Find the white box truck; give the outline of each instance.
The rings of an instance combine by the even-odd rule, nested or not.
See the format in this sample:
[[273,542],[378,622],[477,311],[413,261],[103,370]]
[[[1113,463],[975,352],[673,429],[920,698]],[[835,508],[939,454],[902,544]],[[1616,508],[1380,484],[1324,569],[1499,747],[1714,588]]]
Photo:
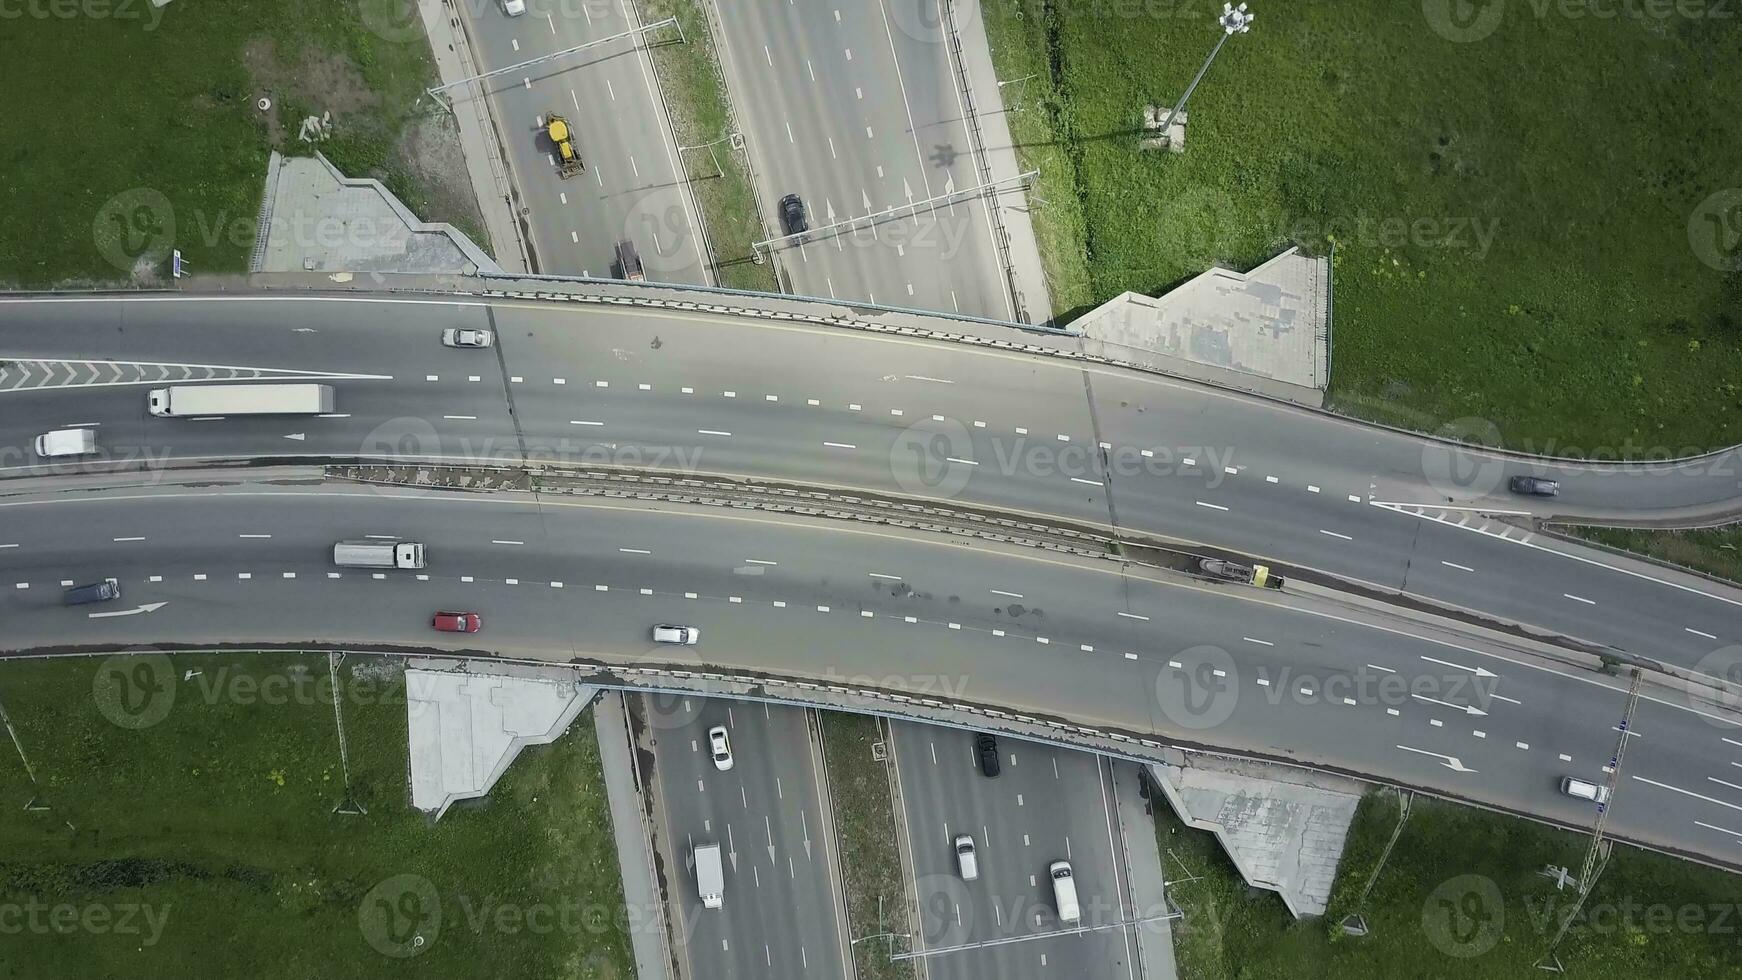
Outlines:
[[696,845],[693,853],[698,889],[704,908],[720,909],[723,905],[723,874],[719,844]]
[[160,417],[217,417],[239,415],[307,415],[332,413],[334,402],[332,385],[281,383],[265,384],[180,385],[149,390],[148,409],[152,415]]
[[425,545],[419,542],[384,540],[353,540],[337,542],[333,549],[333,564],[344,567],[387,569],[421,569],[425,567]]

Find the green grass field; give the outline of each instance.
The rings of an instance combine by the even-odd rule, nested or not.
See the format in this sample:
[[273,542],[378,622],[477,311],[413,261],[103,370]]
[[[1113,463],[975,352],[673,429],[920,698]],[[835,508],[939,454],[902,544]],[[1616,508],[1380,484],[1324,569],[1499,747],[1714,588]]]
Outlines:
[[1468,416],[1492,420],[1508,445],[1547,452],[1646,455],[1742,442],[1742,275],[1733,271],[1742,253],[1742,42],[1739,20],[1567,17],[1555,6],[1508,3],[1491,35],[1460,44],[1435,31],[1421,4],[1366,0],[1261,7],[1250,33],[1231,39],[1192,100],[1187,151],[1178,155],[1137,150],[1144,106],[1172,104],[1217,40],[1216,5],[1200,0],[1066,4],[1052,0],[982,0],[1016,139],[1042,175],[1035,215],[1058,309],[1070,314],[1127,290],[1156,294],[1218,262],[1247,269],[1293,240],[1322,251],[1335,242],[1332,405],[1342,411],[1428,430]]
[[[0,750],[0,977],[249,977],[253,978],[374,977],[409,968],[431,977],[632,977],[619,874],[590,715],[583,715],[557,743],[524,752],[486,800],[457,806],[432,826],[408,802],[406,713],[401,672],[374,659],[351,658],[340,669],[353,796],[367,815],[334,814],[345,793],[325,656],[203,655],[174,657],[170,671],[130,661],[119,680],[96,659],[10,663],[0,670],[0,698],[35,771],[33,786],[9,741]],[[110,717],[149,722],[142,728],[120,728]],[[26,812],[32,796],[50,809]]]
[[1658,531],[1581,527],[1568,528],[1573,534],[1615,547],[1657,558],[1742,584],[1742,524],[1724,528],[1681,531]]
[[[870,747],[882,737],[876,717],[827,711],[820,714],[828,767],[828,779],[839,841],[851,939],[855,940],[878,934],[879,898],[884,915],[883,930],[894,933],[906,933],[906,893],[897,844],[895,821],[885,763],[873,760]],[[906,952],[910,946],[904,938],[892,940],[871,939],[853,945],[855,965],[859,980],[913,980],[915,973],[911,962],[890,961],[890,952]]]
[[[1367,937],[1342,936],[1336,926],[1353,907],[1396,822],[1395,796],[1369,796],[1358,810],[1327,915],[1321,920],[1295,921],[1274,894],[1247,889],[1211,834],[1184,828],[1164,807],[1157,815],[1157,834],[1172,878],[1171,897],[1186,913],[1174,932],[1181,980],[1344,980],[1367,977],[1490,980],[1548,975],[1536,969],[1573,897],[1538,872],[1548,863],[1580,869],[1587,838],[1466,807],[1420,799],[1362,910],[1371,931]],[[1557,952],[1569,975],[1597,980],[1711,980],[1742,976],[1742,877],[1620,846]]]
[[[435,76],[422,26],[405,0],[260,0],[153,6],[145,0],[95,4],[21,4],[0,30],[0,87],[7,107],[0,114],[0,214],[29,219],[0,222],[0,286],[126,280],[140,255],[157,275],[168,275],[161,258],[176,246],[199,275],[244,271],[270,150],[308,152],[296,136],[301,118],[332,110],[335,134],[319,148],[349,176],[378,176],[421,216],[470,226],[476,202],[454,201],[418,173],[421,161],[407,143],[407,124],[429,116],[431,105],[423,90]],[[254,106],[263,95],[275,103],[270,113]],[[50,16],[45,12],[63,8],[74,16]]]

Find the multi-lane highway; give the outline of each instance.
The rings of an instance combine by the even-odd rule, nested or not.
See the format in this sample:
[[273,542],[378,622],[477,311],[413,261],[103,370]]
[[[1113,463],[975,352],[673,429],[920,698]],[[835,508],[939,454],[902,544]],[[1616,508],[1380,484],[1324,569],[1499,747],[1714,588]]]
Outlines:
[[[27,447],[46,428],[93,423],[107,452],[136,459],[368,454],[441,459],[588,463],[725,474],[935,498],[1216,546],[1309,568],[1696,669],[1741,640],[1742,593],[1715,583],[1591,551],[1483,516],[1485,512],[1610,513],[1654,520],[1737,512],[1737,451],[1679,464],[1635,468],[1564,464],[1449,450],[1441,443],[1164,377],[1046,357],[826,328],[633,309],[584,310],[521,302],[236,297],[0,303],[0,438],[6,474],[42,472]],[[339,396],[334,418],[200,422],[146,416],[143,389],[184,375],[181,368],[113,364],[132,361],[306,372],[332,377]],[[1506,494],[1505,478],[1519,472],[1558,476],[1564,493],[1550,502]],[[439,346],[440,329],[457,325],[497,330],[494,349],[464,352]]]
[[853,221],[853,225],[786,242],[775,253],[795,292],[997,318],[1016,319],[984,197],[953,201],[934,208],[909,209],[909,205],[975,188],[981,181],[964,119],[965,112],[936,0],[898,0],[868,4],[795,4],[781,0],[721,4],[724,67],[742,120],[766,224],[775,236],[786,234],[777,205],[788,194],[800,195],[813,230]]
[[[1123,846],[1112,800],[1110,760],[1097,755],[1008,738],[1000,743],[1001,775],[987,779],[980,770],[971,731],[895,722],[890,741],[902,788],[902,815],[911,845],[916,902],[922,920],[916,951],[1000,943],[957,952],[936,952],[926,960],[930,980],[1008,980],[1054,976],[1065,966],[1085,977],[1136,979],[1137,960],[1133,933],[1113,924],[1131,921]],[[1085,927],[1098,930],[1054,935],[1062,928],[1046,868],[1055,860],[1071,861]],[[958,833],[974,837],[979,879],[964,882],[951,843]]]
[[[850,974],[840,925],[842,910],[833,873],[834,832],[825,819],[820,765],[805,711],[792,707],[678,696],[648,698],[641,715],[650,730],[656,775],[673,865],[667,884],[681,919],[674,939],[687,962],[687,977],[767,978],[804,977],[840,980]],[[723,908],[702,908],[691,863],[694,846],[718,842],[726,875]],[[718,771],[709,755],[708,730],[718,725],[727,728],[734,762],[730,770]]]
[[[1562,775],[1600,779],[1627,699],[1622,680],[1537,662],[1522,651],[1471,638],[1444,638],[1413,622],[1248,588],[1208,586],[1112,561],[727,510],[517,494],[433,494],[308,482],[225,490],[202,473],[196,486],[12,497],[0,503],[0,607],[6,651],[123,649],[141,645],[469,650],[536,659],[717,669],[918,691],[952,704],[1003,706],[1041,717],[1359,773],[1580,825],[1595,814],[1556,789]],[[1653,686],[1632,720],[1633,743],[1607,829],[1617,836],[1741,865],[1742,797],[1733,787],[1742,725]],[[331,542],[372,533],[425,541],[431,565],[418,574],[333,568]],[[61,583],[118,578],[126,595],[100,609],[60,606]],[[434,609],[479,611],[486,631],[470,637],[426,631]],[[697,647],[660,647],[649,638],[656,622],[698,625],[705,641]]]
[[[500,5],[461,5],[483,71],[495,71],[586,44],[622,37],[475,83],[487,97],[514,176],[538,271],[549,274],[622,277],[615,249],[618,241],[634,241],[649,281],[708,285],[711,281],[696,218],[646,50],[645,36],[629,34],[642,26],[630,0],[605,0],[547,8],[536,5],[523,16],[508,16]],[[550,140],[542,128],[553,112],[571,122],[586,171],[566,180],[559,177]],[[474,97],[459,89],[455,98]]]

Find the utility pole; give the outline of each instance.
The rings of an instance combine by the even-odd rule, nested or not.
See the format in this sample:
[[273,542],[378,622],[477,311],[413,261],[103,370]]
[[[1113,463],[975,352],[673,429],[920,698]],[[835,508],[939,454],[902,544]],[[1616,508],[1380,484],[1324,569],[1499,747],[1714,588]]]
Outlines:
[[1605,865],[1610,848],[1604,834],[1608,812],[1619,784],[1621,768],[1630,736],[1630,724],[1639,700],[1643,674],[1635,667],[1622,720],[1617,727],[1619,733],[1617,746],[1608,766],[1608,774],[1597,804],[1598,814],[1592,829],[1590,843],[1580,872],[1576,880],[1578,891],[1577,899],[1562,921],[1543,958],[1536,964],[1538,968],[1552,972],[1565,972],[1554,952],[1592,890],[1602,869],[1598,864],[1600,857]]
[[1218,22],[1224,32],[1199,70],[1168,116],[1160,131],[1162,141],[1171,141],[1171,128],[1176,118],[1226,42],[1233,35],[1248,32],[1255,14],[1249,12],[1247,3],[1242,2],[1235,6],[1225,2]]

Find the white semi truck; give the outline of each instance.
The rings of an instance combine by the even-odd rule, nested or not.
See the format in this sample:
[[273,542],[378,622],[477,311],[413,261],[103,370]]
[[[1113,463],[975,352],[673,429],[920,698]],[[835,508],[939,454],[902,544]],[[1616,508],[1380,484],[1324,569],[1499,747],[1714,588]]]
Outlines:
[[421,569],[425,567],[425,547],[423,543],[391,540],[349,540],[336,543],[333,549],[333,560],[335,565],[345,567],[388,569]]
[[148,409],[152,415],[160,417],[218,417],[240,415],[307,415],[332,413],[334,404],[333,389],[330,385],[294,383],[180,385],[149,390]]
[[713,843],[695,846],[693,853],[698,890],[704,907],[714,909],[723,908],[723,873],[719,844]]

